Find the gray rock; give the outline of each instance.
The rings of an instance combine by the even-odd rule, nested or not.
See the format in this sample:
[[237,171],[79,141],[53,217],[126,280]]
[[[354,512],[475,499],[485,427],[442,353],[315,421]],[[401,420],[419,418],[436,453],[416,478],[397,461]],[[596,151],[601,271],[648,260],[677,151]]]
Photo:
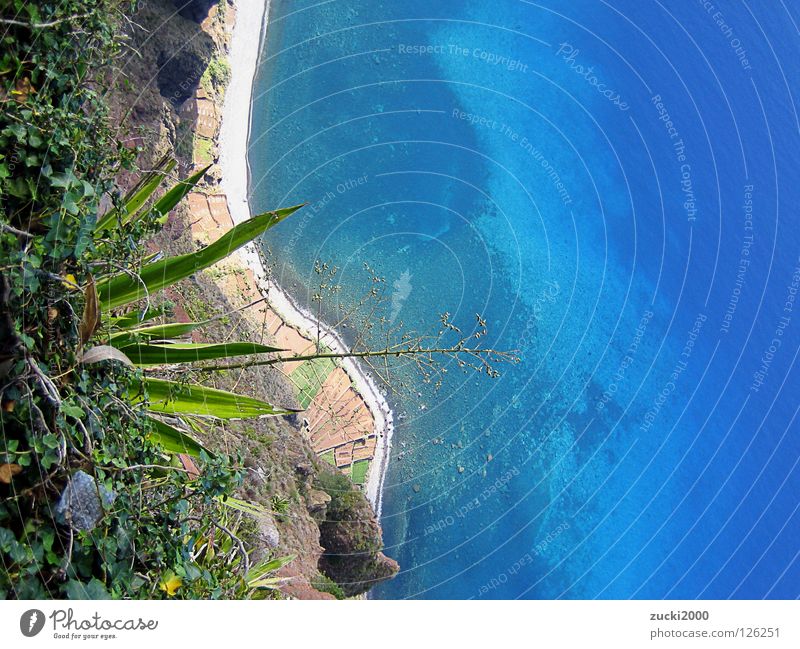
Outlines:
[[259,517],[258,524],[258,530],[261,541],[267,546],[271,548],[274,548],[278,546],[280,542],[280,534],[274,520],[270,514],[266,513]]
[[79,531],[88,531],[93,529],[104,515],[104,508],[110,507],[115,498],[114,494],[103,486],[97,484],[94,478],[82,471],[78,471],[72,475],[62,493],[59,501],[56,506],[55,511],[58,521]]

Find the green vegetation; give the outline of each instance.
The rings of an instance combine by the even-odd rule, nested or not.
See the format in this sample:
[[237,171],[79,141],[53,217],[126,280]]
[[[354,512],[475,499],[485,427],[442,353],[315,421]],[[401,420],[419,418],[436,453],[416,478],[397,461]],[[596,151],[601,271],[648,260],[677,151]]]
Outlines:
[[333,595],[337,600],[344,600],[347,596],[339,585],[334,581],[325,575],[321,573],[310,583],[316,590]]
[[212,150],[213,146],[212,140],[197,135],[194,140],[194,144],[193,161],[197,164],[210,164],[213,160]]
[[300,405],[304,409],[308,407],[321,388],[322,385],[329,375],[335,368],[335,363],[333,359],[328,358],[320,359],[310,360],[303,363],[290,375],[290,379],[297,390],[298,394],[298,401]]
[[322,460],[334,467],[336,466],[335,461],[335,455],[333,450],[330,450],[323,453],[318,457]]
[[[322,472],[318,477],[317,487],[326,492],[332,498],[327,507],[327,524],[339,521],[355,521],[354,514],[365,506],[365,499],[362,493],[352,488],[352,484],[349,478],[338,472]],[[351,539],[354,543],[353,547],[360,552],[380,552],[380,547],[374,537],[358,534],[354,528],[352,532],[355,538]]]
[[278,495],[272,496],[271,502],[272,508],[275,513],[283,515],[287,513],[289,508],[289,503],[288,499]]
[[200,81],[202,87],[209,93],[222,93],[230,80],[231,74],[230,66],[227,60],[223,57],[215,57],[210,62]]
[[370,460],[360,460],[352,464],[352,482],[358,485],[362,485],[366,482],[366,478],[370,463]]
[[[171,209],[199,182],[205,170],[153,197],[176,163],[165,157],[124,197],[115,188],[116,173],[132,167],[134,154],[119,144],[108,127],[107,111],[93,88],[102,87],[104,70],[95,65],[116,57],[115,3],[105,0],[14,4],[15,19],[4,36],[0,73],[3,109],[0,119],[0,315],[0,398],[3,406],[0,449],[0,597],[26,598],[65,597],[246,597],[274,590],[279,581],[271,574],[287,560],[270,558],[254,567],[238,534],[247,530],[249,517],[265,512],[254,505],[241,506],[231,496],[243,481],[239,459],[209,452],[196,437],[229,418],[286,413],[262,401],[189,382],[153,376],[152,366],[273,352],[274,348],[242,342],[226,347],[173,341],[206,323],[173,323],[165,307],[154,305],[157,292],[218,261],[290,214],[292,209],[261,215],[233,229],[218,241],[194,253],[158,260],[147,254],[143,242],[162,227]],[[112,208],[99,217],[103,195],[110,197]]]

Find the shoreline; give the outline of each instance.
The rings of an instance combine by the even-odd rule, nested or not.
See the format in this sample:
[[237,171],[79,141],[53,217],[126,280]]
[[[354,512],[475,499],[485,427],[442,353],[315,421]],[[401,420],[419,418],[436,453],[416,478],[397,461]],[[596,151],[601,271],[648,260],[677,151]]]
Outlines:
[[[252,96],[261,50],[268,31],[270,0],[244,2],[237,0],[235,4],[236,16],[228,57],[231,70],[231,78],[226,90],[218,141],[222,189],[227,198],[228,210],[234,223],[238,224],[252,217],[248,197],[250,170],[247,154],[252,116]],[[386,472],[394,427],[392,410],[379,388],[354,358],[336,359],[337,364],[346,372],[354,387],[372,414],[377,442],[365,485],[365,494],[380,521],[383,486]],[[311,340],[316,338],[315,332],[319,329],[320,341],[337,353],[344,353],[348,348],[336,332],[299,306],[288,293],[268,278],[257,244],[249,244],[238,252],[243,263],[254,275],[257,287],[275,313],[286,323]]]

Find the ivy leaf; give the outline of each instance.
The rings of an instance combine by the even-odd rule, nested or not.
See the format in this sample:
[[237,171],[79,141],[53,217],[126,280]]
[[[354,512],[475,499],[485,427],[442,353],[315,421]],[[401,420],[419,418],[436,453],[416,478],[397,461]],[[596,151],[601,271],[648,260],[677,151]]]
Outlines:
[[68,599],[89,600],[95,600],[110,599],[110,595],[103,584],[94,577],[87,585],[74,579],[68,582],[66,588],[66,594]]
[[24,144],[26,138],[27,132],[25,128],[22,124],[16,123],[12,123],[4,129],[4,135],[7,131],[9,134],[14,135],[19,142]]
[[62,206],[69,214],[74,215],[78,215],[79,211],[78,207],[77,202],[81,197],[73,192],[67,192],[64,196],[62,202]]
[[67,169],[64,173],[55,173],[51,175],[50,180],[52,186],[60,188],[68,189],[72,186],[78,183],[78,181],[71,169]]
[[12,97],[17,103],[24,104],[27,100],[29,95],[35,91],[32,85],[29,77],[24,77],[17,80],[15,87],[11,92]]
[[19,177],[9,180],[6,188],[9,194],[17,198],[23,199],[28,198],[31,194],[30,188],[25,178]]
[[80,226],[73,254],[77,258],[81,257],[93,239],[95,223],[93,218],[88,219],[84,219]]
[[82,419],[84,416],[84,412],[82,408],[75,406],[69,404],[63,403],[61,408],[64,413],[69,416],[76,419]]
[[66,274],[63,279],[62,283],[68,290],[73,291],[79,290],[79,288],[76,277],[72,274]]

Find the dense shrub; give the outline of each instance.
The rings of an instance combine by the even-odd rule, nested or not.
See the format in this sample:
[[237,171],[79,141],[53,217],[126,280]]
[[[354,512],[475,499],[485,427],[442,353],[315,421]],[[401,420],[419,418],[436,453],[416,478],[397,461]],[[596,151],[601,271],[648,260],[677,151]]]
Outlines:
[[[236,536],[244,514],[223,503],[243,478],[229,458],[198,452],[199,477],[189,475],[179,459],[157,442],[153,420],[144,415],[148,401],[141,370],[110,359],[91,364],[82,357],[98,327],[94,278],[140,267],[144,250],[142,240],[161,226],[162,213],[147,211],[139,220],[99,233],[95,231],[101,202],[119,205],[122,200],[112,181],[121,169],[131,169],[135,153],[122,145],[109,125],[101,88],[113,77],[125,4],[107,0],[63,0],[33,3],[0,1],[3,50],[0,63],[0,304],[0,397],[3,406],[0,430],[0,597],[239,597],[253,592],[244,575],[250,564]],[[114,319],[106,313],[99,333]]]

